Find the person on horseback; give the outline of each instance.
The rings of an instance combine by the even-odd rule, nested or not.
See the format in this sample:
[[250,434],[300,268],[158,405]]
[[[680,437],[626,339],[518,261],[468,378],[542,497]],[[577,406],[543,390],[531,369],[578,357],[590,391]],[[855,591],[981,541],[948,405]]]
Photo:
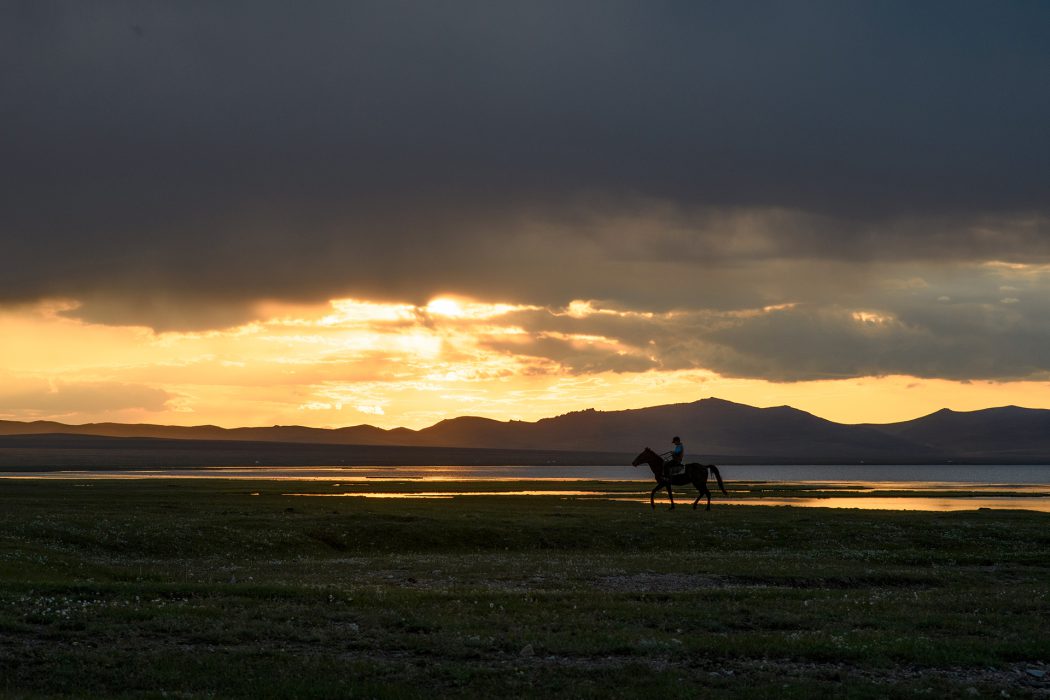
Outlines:
[[684,468],[683,464],[684,452],[684,446],[678,436],[672,437],[672,443],[675,445],[672,451],[664,455],[669,455],[669,459],[664,463],[664,470],[667,477],[670,478],[682,472]]

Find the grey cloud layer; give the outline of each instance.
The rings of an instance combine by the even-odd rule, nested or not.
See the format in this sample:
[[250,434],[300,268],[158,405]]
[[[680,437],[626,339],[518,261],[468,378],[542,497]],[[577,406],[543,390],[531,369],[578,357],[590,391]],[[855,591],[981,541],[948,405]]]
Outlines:
[[787,307],[738,311],[699,310],[650,315],[602,313],[581,317],[545,311],[522,312],[512,319],[528,332],[529,341],[493,341],[491,348],[552,359],[573,372],[710,369],[727,376],[793,381],[901,374],[930,378],[1013,380],[1050,378],[1050,269],[1014,270],[1002,267],[961,265],[942,270],[939,278],[895,280],[885,276],[859,294],[845,294],[830,302],[805,301]]
[[[768,337],[808,328],[795,342],[800,361],[814,354],[804,338],[836,326],[839,309],[878,307],[887,264],[938,266],[993,259],[1032,262],[1050,261],[1050,90],[1050,44],[1045,38],[1050,6],[1038,3],[618,3],[361,2],[290,5],[263,3],[5,3],[0,12],[0,87],[10,98],[0,110],[0,245],[0,304],[59,296],[81,300],[77,316],[106,323],[144,323],[159,329],[224,327],[248,319],[258,299],[317,301],[344,294],[416,302],[445,291],[557,307],[575,298],[603,300],[621,308],[713,314],[792,301],[801,305],[754,325],[676,344],[679,364],[712,362],[747,373],[781,372],[759,349]],[[871,367],[923,366],[924,336],[895,335],[897,351],[868,359]],[[931,344],[953,337],[930,319]],[[845,371],[833,363],[799,371],[807,375]],[[879,342],[868,334],[852,340],[873,353]]]

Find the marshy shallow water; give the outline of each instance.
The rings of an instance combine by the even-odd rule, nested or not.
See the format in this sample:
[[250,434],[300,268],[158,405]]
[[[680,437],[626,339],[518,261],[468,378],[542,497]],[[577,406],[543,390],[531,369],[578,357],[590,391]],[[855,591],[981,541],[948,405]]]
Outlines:
[[[101,480],[210,479],[302,482],[314,485],[285,495],[309,497],[397,499],[444,499],[486,497],[548,497],[647,502],[653,481],[648,473],[627,466],[583,467],[514,466],[460,467],[435,466],[431,467],[310,467],[298,468],[236,467],[177,469],[11,472],[0,474],[0,478],[75,481],[86,486]],[[857,465],[727,466],[720,467],[730,496],[713,493],[713,504],[900,510],[943,511],[990,509],[1015,509],[1050,512],[1050,466]],[[697,493],[690,486],[675,489],[676,503],[689,505]],[[666,492],[657,493],[657,504],[667,504]],[[437,489],[419,488],[425,484],[440,485]]]
[[[959,485],[909,482],[907,487],[899,483],[867,484],[858,485],[791,482],[763,482],[757,483],[728,485],[731,495],[727,498],[717,493],[713,493],[712,502],[724,505],[848,508],[877,510],[956,511],[987,509],[1008,509],[1050,512],[1050,486],[1030,486],[993,484],[968,486],[961,491]],[[644,503],[649,501],[648,493],[625,490],[605,490],[598,488],[587,490],[543,489],[509,490],[462,490],[416,491],[368,490],[363,488],[355,491],[284,493],[287,496],[341,498],[418,499],[443,499],[485,497],[556,497],[564,499],[597,499]],[[677,504],[689,504],[696,495],[696,491],[686,486],[675,491]],[[667,504],[666,493],[657,494],[657,503]],[[798,491],[798,496],[780,496],[784,490]],[[748,498],[737,497],[742,493],[748,493]]]

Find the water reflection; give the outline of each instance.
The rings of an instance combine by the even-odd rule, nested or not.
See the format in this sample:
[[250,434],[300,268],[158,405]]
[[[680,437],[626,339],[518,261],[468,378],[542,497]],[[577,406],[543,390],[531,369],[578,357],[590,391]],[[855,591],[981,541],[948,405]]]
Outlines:
[[758,488],[772,490],[780,486],[803,487],[806,492],[851,493],[872,493],[894,491],[924,491],[980,494],[990,491],[1016,493],[1031,493],[1050,494],[1050,483],[983,483],[940,481],[862,481],[851,482],[843,481],[836,482],[792,480],[790,481],[758,481],[748,482]]
[[[983,509],[1008,510],[1027,510],[1050,513],[1050,497],[1003,497],[997,498],[975,497],[949,497],[943,498],[921,497],[859,497],[779,498],[770,497],[750,499],[719,499],[717,503],[726,505],[794,507],[920,511],[967,511]],[[649,503],[649,498],[618,496],[610,500]],[[676,503],[681,504],[684,499],[676,499]]]
[[[957,511],[987,509],[1011,509],[1050,512],[1050,494],[1034,496],[984,495],[951,494],[939,497],[925,496],[801,496],[797,497],[765,496],[759,492],[752,498],[715,498],[714,502],[724,505],[747,506],[776,506],[816,508],[935,511]],[[393,492],[389,491],[360,491],[329,493],[283,493],[284,496],[392,499],[448,499],[460,497],[532,497],[539,496],[609,500],[625,502],[649,503],[649,494],[632,494],[621,491],[583,490],[523,490],[489,491],[456,490],[452,491]],[[679,491],[678,504],[691,502],[696,492]],[[666,498],[661,495],[657,503],[667,503]]]
[[410,499],[441,498],[449,498],[467,496],[552,496],[564,497],[607,496],[619,495],[620,492],[613,492],[570,490],[520,490],[516,491],[451,491],[429,492],[354,492],[332,493],[284,493],[285,496],[326,497],[352,497],[393,499],[404,498]]
[[[0,472],[0,479],[71,480],[85,485],[102,480],[209,479],[304,483],[302,490],[340,489],[329,493],[292,493],[283,495],[401,499],[412,498],[454,498],[464,496],[549,497],[647,502],[652,482],[648,475],[624,466],[554,467],[541,465],[492,467],[458,466],[389,467],[224,467],[195,469],[79,470],[36,472]],[[1031,510],[1050,513],[1050,466],[1004,466],[958,467],[928,466],[859,467],[846,465],[813,467],[780,466],[750,467],[726,465],[722,469],[730,495],[729,500],[715,493],[714,503],[740,505],[946,511],[985,508]],[[678,502],[690,503],[696,494],[689,487],[676,492]],[[436,490],[411,492],[414,483],[441,484]],[[514,482],[513,490],[499,491],[500,483]],[[983,474],[989,481],[972,480],[977,473]],[[658,501],[666,504],[666,495],[659,494]]]

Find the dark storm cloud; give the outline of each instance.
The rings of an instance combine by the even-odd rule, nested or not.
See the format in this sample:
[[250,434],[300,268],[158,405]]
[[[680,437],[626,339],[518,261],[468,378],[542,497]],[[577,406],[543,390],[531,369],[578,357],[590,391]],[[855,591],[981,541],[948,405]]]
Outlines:
[[542,310],[519,311],[506,320],[528,332],[509,341],[489,342],[494,349],[555,360],[571,372],[710,369],[726,376],[792,381],[900,374],[932,378],[1017,380],[1050,378],[1050,270],[1019,272],[1000,266],[943,268],[938,278],[893,280],[886,276],[851,295],[847,293],[832,301],[807,300],[790,306],[730,311],[698,310],[658,314],[618,313],[611,310],[580,316]]
[[[558,306],[574,298],[606,300],[617,307],[714,313],[786,302],[805,302],[786,316],[818,332],[836,326],[836,310],[879,305],[859,298],[878,285],[870,265],[1050,260],[1050,129],[1049,5],[1035,2],[619,3],[368,2],[370,3],[6,3],[0,10],[0,131],[0,304],[62,295],[83,302],[75,315],[107,323],[145,323],[159,329],[223,327],[247,319],[256,299],[323,300],[339,294],[421,301],[440,291]],[[757,348],[767,338],[755,328],[708,338],[711,346],[682,341],[680,363],[716,362],[744,373],[780,372]]]
[[[925,317],[924,322],[836,307],[799,306],[746,315],[698,312],[619,323],[619,330],[594,341],[550,338],[543,329],[549,319],[535,320],[528,341],[490,343],[490,348],[555,360],[572,373],[583,374],[602,371],[629,372],[648,370],[708,369],[730,377],[760,378],[775,381],[797,381],[905,374],[928,378],[1017,380],[1050,378],[1050,364],[1045,349],[1050,346],[1046,305],[1030,303],[1021,308],[1001,304],[945,304],[941,314],[931,309],[911,310],[913,317]],[[590,318],[571,323],[584,338],[614,324]]]

